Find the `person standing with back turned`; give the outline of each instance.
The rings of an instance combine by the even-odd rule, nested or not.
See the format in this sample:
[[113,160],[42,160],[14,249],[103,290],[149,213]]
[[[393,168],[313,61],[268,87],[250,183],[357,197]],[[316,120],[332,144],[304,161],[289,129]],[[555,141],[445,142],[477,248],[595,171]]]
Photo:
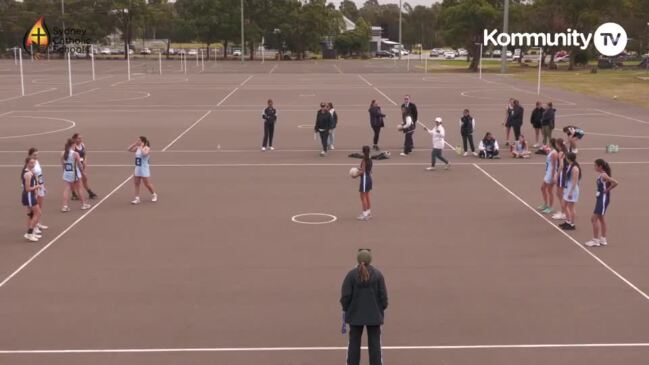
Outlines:
[[388,297],[384,277],[378,269],[371,265],[372,257],[370,249],[359,249],[357,256],[358,266],[347,274],[342,285],[340,302],[344,313],[344,322],[350,325],[347,359],[347,365],[360,365],[361,339],[364,327],[367,327],[368,337],[369,365],[382,365],[381,338],[381,327],[384,321],[384,312],[388,306]]
[[273,139],[274,133],[275,123],[277,119],[277,112],[273,105],[273,100],[269,99],[267,103],[267,108],[265,108],[262,117],[264,121],[264,133],[262,145],[262,151],[266,151],[266,149],[274,150],[273,143]]

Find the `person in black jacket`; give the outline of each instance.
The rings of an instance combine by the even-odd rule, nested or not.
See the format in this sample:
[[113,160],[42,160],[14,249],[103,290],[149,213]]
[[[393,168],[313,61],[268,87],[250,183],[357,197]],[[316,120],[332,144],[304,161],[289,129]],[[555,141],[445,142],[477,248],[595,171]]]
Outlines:
[[374,133],[373,140],[373,149],[378,152],[380,149],[378,145],[379,143],[380,132],[384,125],[384,119],[386,115],[382,113],[380,106],[376,100],[372,100],[369,110],[370,120],[370,124],[372,129]]
[[555,117],[556,109],[553,108],[552,102],[548,102],[542,116],[541,123],[542,127],[543,141],[543,146],[547,148],[552,137],[552,132],[555,126]]
[[510,141],[511,129],[512,127],[511,120],[513,109],[513,103],[514,99],[510,97],[508,104],[507,103],[506,115],[505,120],[503,124],[505,127],[506,135],[506,139],[505,146],[509,146],[510,144],[509,139]]
[[273,100],[269,99],[267,103],[267,108],[265,108],[263,112],[262,117],[264,121],[264,133],[262,145],[262,151],[266,151],[267,148],[274,151],[273,143],[273,139],[274,133],[275,123],[277,119],[277,112],[273,105]]
[[514,136],[516,141],[518,141],[520,137],[521,132],[521,128],[523,124],[524,114],[524,108],[520,104],[519,100],[513,100],[510,123],[514,131]]
[[384,312],[388,306],[388,297],[384,277],[378,269],[370,265],[372,260],[371,251],[367,249],[360,249],[357,255],[358,266],[349,272],[343,281],[340,301],[344,315],[344,322],[350,325],[347,359],[347,365],[360,365],[360,357],[361,339],[364,327],[367,327],[369,359],[370,365],[382,365],[381,342],[381,327],[384,322]]
[[320,105],[320,109],[316,115],[316,119],[314,129],[315,133],[319,133],[322,145],[322,152],[319,154],[322,156],[326,156],[328,149],[328,142],[329,132],[332,127],[332,115],[327,108],[327,106],[323,101]]
[[463,143],[463,149],[464,151],[463,156],[468,156],[467,141],[469,145],[474,156],[478,155],[475,151],[475,149],[473,137],[473,133],[475,129],[475,119],[470,115],[470,111],[466,108],[463,112],[463,115],[460,119],[460,130]]
[[533,145],[534,149],[539,147],[539,138],[542,127],[542,118],[544,111],[541,101],[537,101],[534,109],[531,115],[531,120],[530,120],[535,132],[535,144]]
[[401,129],[404,134],[405,138],[404,143],[404,150],[401,154],[401,156],[407,156],[413,151],[414,147],[414,142],[413,137],[416,127],[418,119],[418,111],[416,105],[411,102],[410,94],[404,97],[404,102],[401,106],[403,121],[402,126],[404,127]]
[[332,126],[330,132],[329,130],[328,145],[330,150],[334,150],[335,134],[335,130],[337,126],[338,120],[338,116],[336,111],[335,110],[332,102],[328,102],[327,105],[327,110],[331,113],[332,117]]

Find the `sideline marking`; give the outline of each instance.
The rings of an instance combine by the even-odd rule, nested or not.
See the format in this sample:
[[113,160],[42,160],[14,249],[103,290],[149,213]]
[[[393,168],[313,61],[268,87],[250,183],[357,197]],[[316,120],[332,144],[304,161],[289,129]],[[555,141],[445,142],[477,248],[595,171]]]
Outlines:
[[210,109],[191,125],[186,129],[166,146],[160,151],[164,152],[166,151],[174,144],[182,137],[192,129],[206,117],[211,113]]
[[[51,131],[36,133],[22,135],[8,136],[0,136],[0,139],[12,139],[29,137],[45,135],[52,134],[68,130],[73,128],[77,125],[74,121],[62,118],[49,117],[27,116],[14,116],[14,118],[24,118],[41,119],[58,120],[70,123],[70,125],[64,128],[59,129]],[[3,116],[5,115],[0,115],[0,117]]]
[[[26,355],[33,354],[81,354],[124,353],[177,353],[200,352],[289,352],[334,351],[346,351],[348,347],[338,347],[334,346],[328,347],[322,346],[320,347],[226,347],[202,348],[150,348],[130,349],[126,348],[108,349],[67,349],[59,350],[55,349],[47,350],[0,350],[0,354],[22,354]],[[420,346],[383,346],[382,350],[456,350],[479,349],[534,349],[589,348],[640,348],[649,347],[649,343],[575,343],[571,344],[514,344],[492,345],[442,345]],[[367,350],[366,345],[361,348]]]
[[16,96],[8,98],[2,99],[1,98],[0,102],[3,102],[18,99],[24,97],[26,97],[40,94],[52,91],[57,90],[57,88],[48,88],[50,89],[43,90],[36,92],[28,94],[26,94],[23,96]]
[[625,119],[637,122],[644,124],[649,124],[649,122],[647,121],[642,120],[630,117],[623,115],[610,112],[599,109],[592,108],[594,109],[591,110],[594,110],[598,112]]
[[617,277],[644,298],[644,299],[649,300],[649,295],[648,295],[627,279],[616,271],[596,255],[589,250],[584,245],[568,234],[542,214],[532,207],[528,203],[513,192],[498,180],[476,164],[472,165],[490,179],[508,193],[516,199],[560,233],[573,242],[576,246],[589,255],[606,269]]
[[100,89],[101,88],[92,88],[94,89],[87,90],[74,94],[70,96],[70,95],[63,97],[58,98],[48,101],[40,103],[35,105],[35,107],[41,107],[41,106],[50,104],[58,101],[63,100],[80,95],[88,93],[93,92]]

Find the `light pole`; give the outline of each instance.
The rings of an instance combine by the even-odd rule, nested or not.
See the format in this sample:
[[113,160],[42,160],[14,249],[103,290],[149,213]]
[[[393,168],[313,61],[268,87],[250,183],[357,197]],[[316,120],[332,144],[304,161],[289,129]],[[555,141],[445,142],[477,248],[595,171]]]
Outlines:
[[[504,4],[503,25],[503,33],[508,33],[509,17],[509,0],[504,0]],[[500,72],[503,74],[507,72],[507,56],[506,54],[507,50],[507,46],[502,46],[501,53],[501,67]]]
[[241,62],[244,62],[245,47],[244,34],[244,0],[241,0],[240,4],[241,8]]
[[62,24],[62,28],[63,32],[62,32],[64,51],[65,51],[66,44],[65,31],[64,13],[65,11],[64,0],[61,0],[61,8]]
[[480,54],[479,59],[479,79],[482,80],[482,67],[483,43],[477,43],[476,41],[475,45],[479,45],[479,50]]
[[402,58],[402,0],[399,0],[399,44],[398,48],[399,56],[399,60],[403,59]]
[[537,87],[537,95],[541,96],[540,95],[541,87],[541,79],[542,61],[544,56],[543,55],[543,48],[541,47],[539,47],[539,57],[538,64],[539,62],[538,68]]

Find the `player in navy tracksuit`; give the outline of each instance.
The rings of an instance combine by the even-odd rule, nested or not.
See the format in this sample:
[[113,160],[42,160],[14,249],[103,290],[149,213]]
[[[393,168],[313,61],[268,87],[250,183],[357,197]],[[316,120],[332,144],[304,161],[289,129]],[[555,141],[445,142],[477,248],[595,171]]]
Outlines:
[[413,152],[414,146],[414,139],[413,139],[418,119],[418,111],[416,105],[411,102],[410,94],[404,97],[404,102],[401,106],[403,120],[402,127],[402,131],[405,137],[404,144],[404,151],[399,155],[406,156]]
[[277,112],[273,105],[273,100],[269,98],[267,105],[262,115],[264,122],[264,133],[262,145],[262,151],[266,151],[266,149],[274,150],[273,142],[275,123],[277,119]]
[[605,217],[610,200],[610,191],[618,186],[618,182],[611,177],[611,169],[609,164],[602,159],[597,159],[594,163],[595,169],[599,174],[596,180],[596,185],[597,189],[596,196],[596,205],[591,220],[593,227],[593,239],[584,244],[589,247],[606,246],[608,242],[606,237],[607,233],[607,227]]
[[22,204],[26,207],[28,212],[27,214],[28,218],[27,223],[28,230],[24,236],[28,241],[36,242],[41,237],[33,232],[40,218],[41,210],[37,200],[37,193],[40,188],[35,174],[33,171],[36,162],[35,158],[27,157],[21,175],[21,179],[22,191],[21,196]]

